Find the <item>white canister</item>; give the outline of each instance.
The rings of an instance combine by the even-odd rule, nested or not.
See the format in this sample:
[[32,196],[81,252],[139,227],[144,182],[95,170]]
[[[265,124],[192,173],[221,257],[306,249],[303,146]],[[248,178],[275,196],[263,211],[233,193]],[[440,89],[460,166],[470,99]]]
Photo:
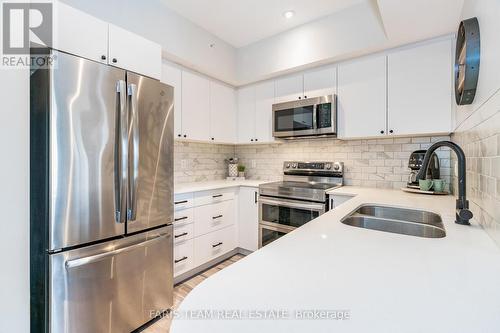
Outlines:
[[228,164],[228,171],[229,177],[237,177],[238,175],[238,164]]

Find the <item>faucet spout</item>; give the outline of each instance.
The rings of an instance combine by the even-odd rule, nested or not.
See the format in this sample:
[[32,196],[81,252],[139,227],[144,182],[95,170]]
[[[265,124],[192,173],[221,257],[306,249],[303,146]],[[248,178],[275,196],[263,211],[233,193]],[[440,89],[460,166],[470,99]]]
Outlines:
[[433,144],[426,152],[423,162],[418,174],[416,176],[416,180],[424,179],[428,168],[431,157],[435,150],[441,147],[448,147],[452,149],[457,156],[458,162],[458,197],[456,203],[456,224],[470,225],[469,221],[473,216],[472,212],[469,209],[469,203],[466,197],[466,159],[463,150],[456,144],[450,141],[440,141]]

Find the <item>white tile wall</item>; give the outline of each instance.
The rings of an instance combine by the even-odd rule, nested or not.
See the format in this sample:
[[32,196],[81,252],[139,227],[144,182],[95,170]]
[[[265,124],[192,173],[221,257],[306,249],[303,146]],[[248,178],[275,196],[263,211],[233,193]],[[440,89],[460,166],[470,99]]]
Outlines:
[[[345,165],[345,184],[350,185],[356,185],[381,188],[400,188],[405,186],[409,172],[407,165],[410,154],[415,150],[428,148],[433,142],[451,139],[448,137],[415,137],[411,138],[394,138],[363,140],[342,141],[334,139],[317,139],[286,141],[282,143],[263,145],[243,145],[235,147],[235,154],[247,168],[247,179],[280,180],[282,175],[283,162],[289,160],[334,161],[343,161]],[[441,148],[437,153],[440,158],[442,178],[450,183],[450,150]]]

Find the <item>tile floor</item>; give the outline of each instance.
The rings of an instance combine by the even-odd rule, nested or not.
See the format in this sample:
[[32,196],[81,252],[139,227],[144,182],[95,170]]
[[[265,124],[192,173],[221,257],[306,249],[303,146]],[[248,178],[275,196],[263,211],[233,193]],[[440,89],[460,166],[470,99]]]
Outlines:
[[[215,273],[225,268],[239,260],[245,256],[237,254],[215,266],[179,284],[174,287],[174,303],[173,308],[174,310],[178,308],[180,304],[193,288],[197,286],[201,282]],[[159,320],[155,323],[141,332],[143,333],[168,333],[170,328],[171,319],[168,316]]]

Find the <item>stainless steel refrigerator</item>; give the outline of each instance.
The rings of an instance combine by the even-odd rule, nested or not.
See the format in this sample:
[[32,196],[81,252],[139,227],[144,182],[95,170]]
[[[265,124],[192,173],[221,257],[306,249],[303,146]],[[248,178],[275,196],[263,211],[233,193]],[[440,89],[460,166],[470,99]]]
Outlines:
[[55,62],[48,68],[32,68],[30,81],[31,101],[30,176],[31,222],[31,332],[71,333],[130,332],[171,307],[173,302],[172,232],[173,210],[173,88],[156,80],[117,68],[64,53],[48,50]]

